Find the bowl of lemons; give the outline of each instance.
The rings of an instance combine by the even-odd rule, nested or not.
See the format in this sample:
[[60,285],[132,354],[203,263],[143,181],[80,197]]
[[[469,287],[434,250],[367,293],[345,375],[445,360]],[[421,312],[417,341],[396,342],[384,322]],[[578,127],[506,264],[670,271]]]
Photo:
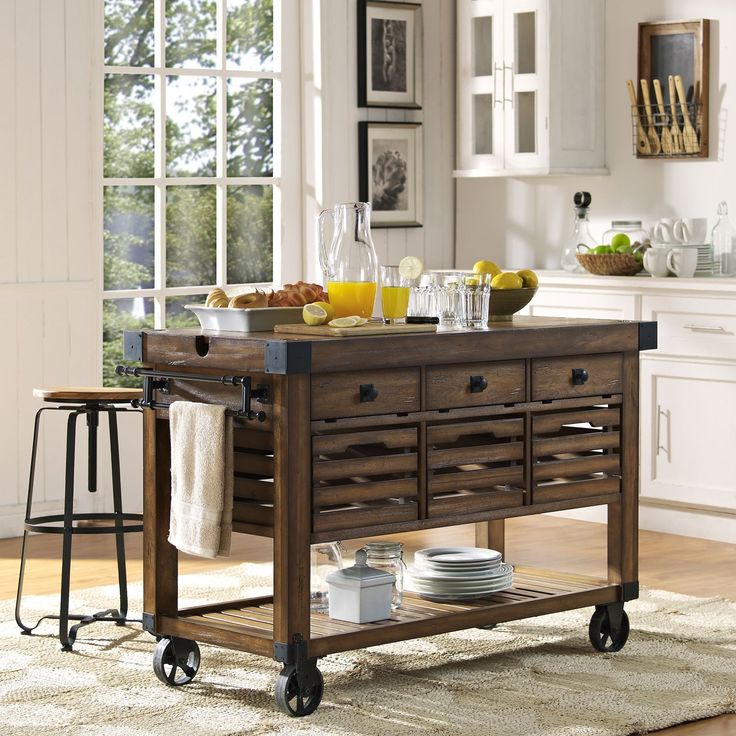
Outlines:
[[488,273],[492,275],[489,314],[489,322],[509,321],[513,320],[513,315],[528,305],[536,294],[538,287],[538,278],[535,272],[529,269],[524,269],[517,271],[504,271],[491,261],[479,261],[474,264],[473,271],[477,273]]

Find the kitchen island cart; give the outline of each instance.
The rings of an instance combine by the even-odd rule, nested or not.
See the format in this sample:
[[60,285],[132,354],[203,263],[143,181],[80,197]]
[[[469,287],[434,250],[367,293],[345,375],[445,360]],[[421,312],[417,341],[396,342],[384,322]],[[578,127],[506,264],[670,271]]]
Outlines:
[[[131,370],[144,377],[144,627],[160,638],[153,661],[157,675],[170,684],[186,684],[196,675],[200,641],[274,658],[284,665],[276,683],[276,703],[290,715],[306,715],[318,707],[324,685],[316,661],[331,653],[594,605],[589,633],[593,647],[604,652],[621,649],[629,632],[624,602],[637,597],[638,378],[639,351],[656,347],[656,323],[517,317],[510,323],[493,323],[489,329],[368,337],[328,337],[279,333],[202,333],[196,329],[126,333],[126,357],[139,365]],[[476,544],[503,551],[505,518],[599,505],[607,507],[607,575],[604,580],[536,569],[515,569],[513,588],[475,600],[434,602],[409,593],[388,621],[355,625],[310,612],[310,544],[476,523]],[[179,609],[177,597],[177,550],[167,542],[170,504],[170,445],[167,404],[177,399],[226,404],[234,416],[234,530],[273,540],[273,595]]]

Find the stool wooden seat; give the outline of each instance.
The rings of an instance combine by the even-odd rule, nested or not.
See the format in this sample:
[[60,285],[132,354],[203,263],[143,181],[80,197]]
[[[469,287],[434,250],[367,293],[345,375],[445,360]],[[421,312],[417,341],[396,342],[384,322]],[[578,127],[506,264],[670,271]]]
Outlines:
[[53,387],[49,388],[33,388],[33,397],[49,401],[75,401],[84,402],[91,401],[111,403],[129,402],[137,398],[142,398],[142,390],[134,388],[104,387]]
[[[130,407],[115,406],[143,397],[141,389],[110,387],[54,387],[33,389],[33,396],[56,405],[43,405],[36,413],[34,425],[28,491],[15,611],[15,619],[23,634],[29,634],[45,619],[59,620],[59,638],[64,650],[71,650],[79,628],[96,621],[112,621],[120,625],[132,620],[127,618],[128,601],[125,562],[124,533],[143,531],[143,514],[123,513],[117,421],[117,413],[131,411]],[[72,539],[76,534],[115,534],[120,600],[118,608],[86,615],[69,614],[69,609]],[[63,534],[60,607],[58,615],[43,616],[31,627],[22,622],[20,613],[28,536],[29,532]],[[32,509],[34,479],[41,415],[48,411],[68,412],[66,438],[66,468],[64,484],[64,513],[33,516]],[[74,513],[74,489],[76,427],[78,416],[85,415],[88,431],[88,491],[97,492],[97,433],[100,413],[108,416],[112,481],[113,513]],[[79,622],[69,629],[69,621]]]

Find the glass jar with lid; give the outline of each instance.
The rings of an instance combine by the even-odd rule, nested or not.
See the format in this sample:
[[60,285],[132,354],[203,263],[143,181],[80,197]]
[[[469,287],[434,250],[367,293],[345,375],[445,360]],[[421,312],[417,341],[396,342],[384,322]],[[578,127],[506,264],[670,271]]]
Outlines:
[[[649,239],[649,234],[643,229],[641,220],[616,220],[611,222],[611,228],[604,232],[603,237],[602,244],[613,247],[618,247],[628,245],[635,251],[641,248]],[[626,240],[628,237],[628,244]]]
[[392,541],[373,541],[365,544],[363,548],[367,554],[367,562],[368,566],[391,573],[396,577],[392,589],[391,610],[398,608],[401,604],[403,596],[404,572],[406,565],[403,560],[403,543]]

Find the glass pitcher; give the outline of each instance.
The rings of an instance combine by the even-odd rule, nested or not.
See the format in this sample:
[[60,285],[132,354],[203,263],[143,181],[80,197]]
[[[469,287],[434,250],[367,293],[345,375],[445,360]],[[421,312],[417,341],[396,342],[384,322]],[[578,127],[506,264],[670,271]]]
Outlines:
[[[372,316],[376,294],[378,261],[370,232],[370,222],[371,204],[363,202],[342,203],[322,211],[319,216],[320,262],[325,276],[327,292],[336,317],[342,317],[355,315],[367,318]],[[329,220],[332,225],[332,233],[329,242],[325,226]]]

